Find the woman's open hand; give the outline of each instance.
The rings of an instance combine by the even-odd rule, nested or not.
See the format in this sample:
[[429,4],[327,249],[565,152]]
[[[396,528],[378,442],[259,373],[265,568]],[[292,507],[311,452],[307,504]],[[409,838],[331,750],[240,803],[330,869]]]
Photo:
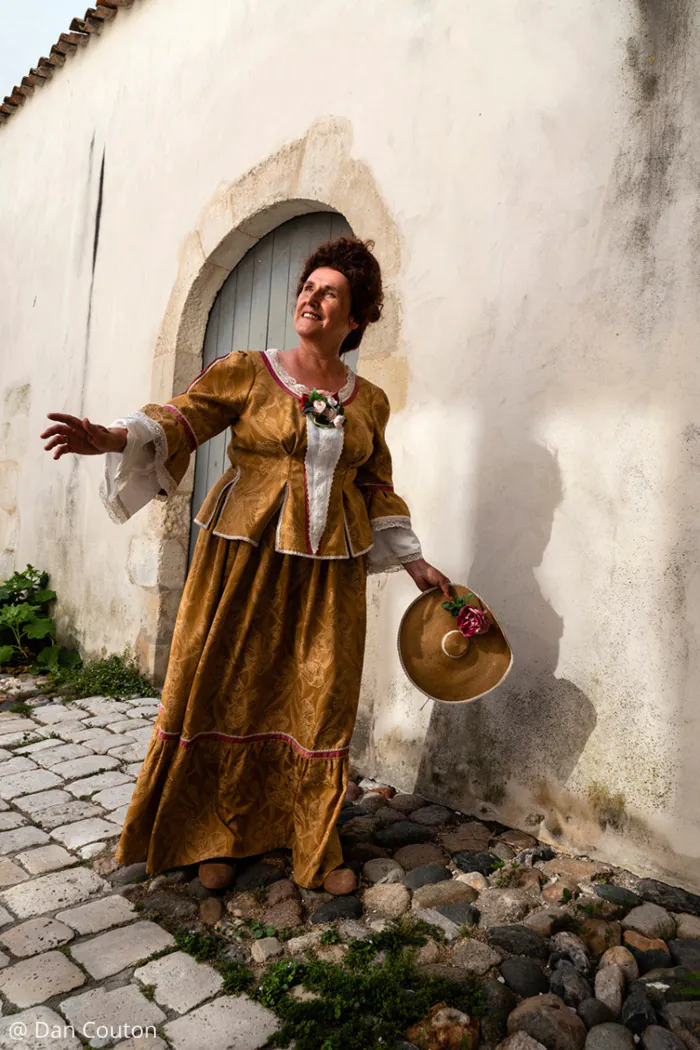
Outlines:
[[404,564],[404,568],[411,576],[420,590],[424,591],[435,586],[440,587],[447,599],[452,599],[454,596],[450,590],[451,584],[447,576],[421,558]]
[[79,455],[97,455],[109,452],[121,452],[126,445],[127,430],[123,428],[109,428],[91,423],[87,417],[82,419],[71,415],[60,413],[49,413],[48,418],[58,424],[48,428],[40,435],[42,439],[50,439],[44,447],[47,450],[55,449],[53,458],[58,459],[67,452]]

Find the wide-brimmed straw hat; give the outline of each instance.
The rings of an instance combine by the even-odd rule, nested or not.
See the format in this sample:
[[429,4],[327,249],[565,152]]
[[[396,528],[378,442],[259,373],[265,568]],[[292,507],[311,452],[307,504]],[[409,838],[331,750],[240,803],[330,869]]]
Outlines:
[[403,668],[414,685],[422,692],[433,699],[448,702],[468,702],[482,697],[503,682],[512,667],[513,655],[506,638],[494,615],[478,595],[467,587],[453,584],[452,591],[455,597],[452,602],[446,602],[443,592],[437,587],[423,592],[409,606],[403,615],[399,629],[398,648]]

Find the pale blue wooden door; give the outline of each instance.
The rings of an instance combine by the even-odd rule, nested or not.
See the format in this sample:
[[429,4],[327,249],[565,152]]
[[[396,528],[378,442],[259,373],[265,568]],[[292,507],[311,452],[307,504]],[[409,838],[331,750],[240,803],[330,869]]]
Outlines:
[[[352,230],[342,215],[329,212],[319,212],[295,218],[279,226],[250,249],[223,284],[210,311],[204,342],[203,367],[234,350],[288,349],[298,344],[298,338],[293,323],[296,287],[303,263],[311,252],[323,242],[343,236],[352,236]],[[192,515],[193,519],[212,485],[227,468],[226,451],[229,433],[223,433],[201,446],[196,454]],[[190,560],[196,543],[198,527],[192,522],[190,541]],[[344,355],[345,362],[355,370],[358,355],[357,351]]]

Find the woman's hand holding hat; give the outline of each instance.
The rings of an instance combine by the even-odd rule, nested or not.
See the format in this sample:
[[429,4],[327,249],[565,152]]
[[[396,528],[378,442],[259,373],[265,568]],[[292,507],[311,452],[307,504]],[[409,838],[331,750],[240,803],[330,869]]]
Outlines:
[[421,558],[404,564],[405,570],[410,574],[421,592],[434,587],[439,587],[448,599],[452,598],[451,584],[447,576]]

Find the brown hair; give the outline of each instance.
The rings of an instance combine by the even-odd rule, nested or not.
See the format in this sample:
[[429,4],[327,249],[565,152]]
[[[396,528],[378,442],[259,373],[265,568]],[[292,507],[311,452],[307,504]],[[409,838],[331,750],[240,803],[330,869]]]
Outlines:
[[374,241],[342,237],[334,241],[322,244],[306,260],[297,288],[297,298],[311,273],[318,268],[327,267],[342,273],[349,281],[351,296],[350,315],[359,326],[347,335],[340,348],[340,354],[356,349],[360,344],[367,324],[378,321],[381,315],[383,296],[380,265],[372,252]]

